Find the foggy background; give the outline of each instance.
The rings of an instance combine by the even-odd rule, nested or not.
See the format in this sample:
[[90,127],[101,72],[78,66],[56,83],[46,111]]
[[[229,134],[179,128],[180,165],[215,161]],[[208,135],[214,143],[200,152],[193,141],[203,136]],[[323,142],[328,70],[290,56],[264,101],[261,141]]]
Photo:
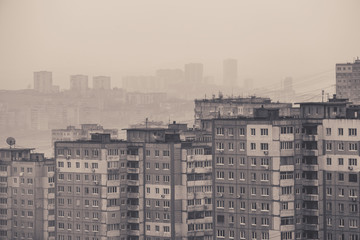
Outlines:
[[[40,0],[24,1],[0,0],[0,146],[4,146],[7,136],[15,137],[19,146],[31,146],[51,156],[51,129],[64,129],[70,125],[78,127],[82,124],[100,124],[107,129],[118,129],[120,138],[124,128],[135,125],[144,125],[147,118],[155,127],[174,121],[186,123],[191,127],[194,122],[194,99],[215,97],[221,95],[225,97],[250,96],[269,97],[277,102],[321,101],[321,90],[327,95],[335,93],[335,63],[352,62],[360,53],[360,32],[356,26],[360,19],[360,2],[356,0],[348,1],[295,1],[283,0],[261,1],[211,1],[207,0],[179,1],[153,0],[149,1],[125,0],[96,1],[92,0]],[[56,91],[39,92],[34,85],[34,72],[49,71]],[[231,84],[226,84],[224,72],[224,59],[235,59],[236,74],[230,75],[235,81]],[[70,88],[70,76],[79,74],[88,79],[88,85],[81,91]],[[95,76],[110,76],[112,85],[106,90],[95,89],[92,83]],[[187,72],[185,64],[195,63],[195,68]],[[229,73],[233,70],[230,62]]]
[[261,1],[210,1],[206,0],[190,1],[177,1],[155,0],[150,1],[110,0],[105,1],[83,0],[50,1],[46,0],[22,1],[0,0],[0,67],[1,89],[20,89],[32,84],[32,71],[48,70],[53,72],[53,82],[63,88],[69,88],[69,75],[81,73],[88,75],[107,75],[112,77],[112,86],[122,87],[121,78],[125,75],[140,74],[149,75],[159,68],[182,68],[186,62],[200,62],[204,64],[204,74],[213,76],[216,83],[221,83],[222,60],[230,57],[238,60],[239,84],[246,78],[252,78],[258,84],[274,83],[287,76],[293,77],[294,83],[313,74],[328,72],[329,82],[334,82],[334,66],[336,62],[352,61],[355,53],[359,52],[360,33],[354,23],[359,21],[360,2],[356,0],[350,1],[293,1],[283,0]]

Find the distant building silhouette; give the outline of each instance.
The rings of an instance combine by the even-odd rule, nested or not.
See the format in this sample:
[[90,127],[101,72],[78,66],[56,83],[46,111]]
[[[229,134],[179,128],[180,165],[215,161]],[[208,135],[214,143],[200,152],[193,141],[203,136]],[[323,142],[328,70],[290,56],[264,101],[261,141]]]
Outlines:
[[94,76],[93,79],[93,89],[98,90],[110,90],[111,88],[111,78],[107,76]]
[[233,87],[238,85],[237,81],[238,77],[238,73],[237,60],[235,59],[225,59],[223,63],[223,83],[224,85],[229,87]]
[[185,64],[185,68],[184,77],[186,82],[189,83],[201,83],[203,80],[203,64],[201,63],[187,63],[189,64]]
[[79,92],[79,93],[83,94],[87,92],[88,88],[88,76],[84,75],[71,75],[70,80],[70,90]]
[[59,92],[59,87],[57,86],[53,86],[52,79],[52,72],[44,71],[40,71],[38,72],[34,72],[34,90],[35,90],[42,93],[48,93]]

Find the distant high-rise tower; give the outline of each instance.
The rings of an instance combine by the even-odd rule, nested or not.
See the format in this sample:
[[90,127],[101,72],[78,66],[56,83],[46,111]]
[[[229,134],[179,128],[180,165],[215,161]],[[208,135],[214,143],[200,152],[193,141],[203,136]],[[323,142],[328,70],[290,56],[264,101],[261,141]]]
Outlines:
[[34,72],[34,89],[37,91],[44,93],[51,93],[53,89],[52,80],[52,72],[44,71],[40,71],[38,72]]
[[293,81],[291,77],[286,77],[283,82],[283,90],[288,91],[292,91],[293,89]]
[[238,85],[237,83],[238,73],[237,60],[235,59],[227,59],[223,61],[223,82],[225,86],[228,86],[233,87]]
[[88,89],[88,76],[84,75],[71,75],[70,80],[70,90],[75,91],[76,91],[82,94],[86,92]]
[[360,59],[358,58],[353,62],[355,63],[344,63],[336,64],[336,93],[338,98],[345,98],[349,99],[352,103],[359,104],[360,102],[360,82],[359,78],[360,70]]
[[203,64],[199,63],[187,63],[189,64],[185,64],[185,68],[184,77],[186,82],[191,83],[199,83],[203,81]]
[[100,89],[105,90],[110,90],[111,88],[111,78],[107,76],[97,76],[93,77],[93,89],[100,90]]

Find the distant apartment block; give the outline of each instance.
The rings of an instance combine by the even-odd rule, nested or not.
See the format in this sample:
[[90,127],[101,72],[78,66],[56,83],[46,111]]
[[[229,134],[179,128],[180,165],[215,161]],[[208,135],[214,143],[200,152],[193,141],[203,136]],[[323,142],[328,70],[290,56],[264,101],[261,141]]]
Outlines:
[[184,79],[184,71],[181,69],[158,69],[156,72],[156,77],[158,80],[160,84],[161,89],[166,88],[164,89],[168,89],[182,83]]
[[191,84],[202,83],[203,79],[203,74],[204,68],[202,63],[189,63],[184,65],[184,77],[185,81],[187,84]]
[[98,133],[109,133],[112,139],[117,139],[118,137],[118,130],[116,129],[104,129],[104,127],[100,125],[96,124],[81,124],[81,128],[77,128],[74,126],[69,126],[65,129],[53,129],[52,132],[52,144],[53,144],[57,141],[70,141],[83,140],[87,140],[91,139],[91,134]]
[[230,87],[234,87],[238,86],[238,64],[236,59],[227,59],[223,61],[223,84],[226,86]]
[[224,98],[221,96],[217,98],[207,99],[195,99],[195,126],[200,127],[201,120],[210,119],[220,117],[254,117],[254,108],[261,108],[280,109],[280,116],[290,116],[294,114],[291,103],[286,103],[272,102],[270,98],[253,97],[247,98],[236,97],[228,98]]
[[35,90],[42,93],[54,93],[59,92],[59,86],[54,86],[52,80],[52,72],[44,71],[40,71],[38,72],[34,72],[34,90]]
[[88,90],[88,76],[84,75],[71,75],[70,78],[70,89],[71,91],[75,91],[81,94],[85,94]]
[[158,92],[144,93],[138,92],[130,92],[127,94],[127,98],[126,102],[129,104],[134,105],[142,105],[159,104],[164,101],[167,97],[167,95],[166,93]]
[[122,88],[126,89],[128,91],[147,91],[159,89],[161,84],[160,84],[155,76],[126,76],[122,78]]
[[96,76],[94,77],[93,78],[93,89],[96,90],[111,90],[111,78],[107,76]]
[[32,153],[32,148],[0,148],[0,239],[37,239],[42,240],[51,239],[55,240],[55,160],[44,158],[44,154],[36,153]]
[[355,104],[359,104],[360,102],[360,59],[358,58],[352,63],[340,63],[336,64],[336,95],[340,98],[344,98],[348,99]]

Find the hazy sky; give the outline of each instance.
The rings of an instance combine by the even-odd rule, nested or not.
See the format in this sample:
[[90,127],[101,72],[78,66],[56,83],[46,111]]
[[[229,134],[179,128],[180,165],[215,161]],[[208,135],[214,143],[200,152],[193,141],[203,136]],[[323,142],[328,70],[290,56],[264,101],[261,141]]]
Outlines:
[[245,0],[183,0],[179,1],[159,0],[95,0],[29,0],[25,1],[7,0],[0,0],[0,89],[13,89],[24,88],[33,83],[33,71],[46,70],[53,72],[53,83],[68,89],[70,74],[109,75],[113,78],[113,86],[119,86],[123,75],[138,74],[152,75],[157,68],[182,68],[186,62],[202,62],[205,66],[205,73],[220,78],[223,58],[237,58],[239,62],[239,78],[254,78],[259,83],[277,82],[287,76],[293,76],[295,83],[308,76],[322,72],[328,73],[329,79],[327,85],[334,84],[334,63],[353,61],[353,57],[360,56],[360,0],[354,0]]

